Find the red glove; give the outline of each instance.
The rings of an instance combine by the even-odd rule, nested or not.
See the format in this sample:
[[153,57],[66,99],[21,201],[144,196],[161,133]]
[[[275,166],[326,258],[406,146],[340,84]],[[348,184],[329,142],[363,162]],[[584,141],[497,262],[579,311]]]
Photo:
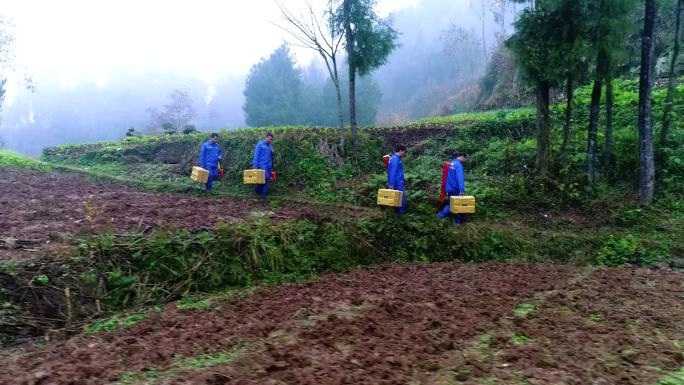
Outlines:
[[444,204],[446,200],[446,182],[450,166],[450,162],[444,162],[443,166],[442,175],[441,185],[439,198],[439,202],[440,204]]
[[218,167],[218,176],[219,178],[223,178],[225,173],[221,163],[219,160]]
[[270,173],[270,181],[272,182],[276,182],[277,178],[277,176],[275,170],[272,169]]

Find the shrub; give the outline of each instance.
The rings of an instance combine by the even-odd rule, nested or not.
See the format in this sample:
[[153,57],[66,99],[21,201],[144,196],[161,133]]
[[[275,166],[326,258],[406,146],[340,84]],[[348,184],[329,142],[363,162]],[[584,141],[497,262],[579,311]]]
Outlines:
[[639,244],[637,240],[633,235],[630,234],[622,238],[615,239],[611,236],[609,240],[600,248],[596,257],[596,264],[608,266],[619,266],[627,263],[636,257],[637,251]]

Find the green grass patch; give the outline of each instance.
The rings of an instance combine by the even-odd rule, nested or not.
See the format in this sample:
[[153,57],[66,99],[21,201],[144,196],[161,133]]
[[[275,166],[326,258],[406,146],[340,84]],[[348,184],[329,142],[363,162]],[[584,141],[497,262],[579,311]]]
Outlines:
[[164,369],[154,368],[138,372],[127,372],[122,374],[118,380],[112,385],[149,385],[161,383],[166,383],[173,380],[180,372],[191,371],[220,365],[224,365],[229,363],[241,354],[244,349],[243,344],[238,344],[231,349],[202,354],[192,357],[183,357],[179,355],[175,357],[173,364],[168,368]]
[[12,167],[35,170],[46,172],[52,171],[53,168],[50,165],[30,157],[24,156],[14,152],[7,150],[0,150],[0,167]]
[[84,334],[92,334],[105,331],[109,331],[121,328],[127,328],[148,317],[149,313],[147,312],[140,312],[142,313],[137,313],[126,316],[121,316],[115,315],[105,320],[96,321],[89,325],[84,330]]
[[475,346],[478,349],[487,349],[490,347],[492,338],[491,334],[487,333],[480,335],[477,342]]
[[536,309],[535,305],[527,303],[521,303],[516,306],[516,307],[514,311],[514,314],[519,317],[525,317],[530,313],[536,310]]
[[522,108],[520,109],[507,109],[474,113],[463,113],[454,115],[430,118],[421,119],[415,122],[415,125],[437,123],[460,123],[477,122],[490,121],[498,119],[509,120],[515,120],[523,118],[529,118],[534,117],[535,111],[530,108]]
[[655,385],[684,385],[684,366],[677,371],[670,373],[658,381]]
[[128,372],[124,373],[120,376],[119,380],[111,385],[151,385],[156,383],[158,378],[160,378],[160,373],[154,369],[148,370],[136,373]]
[[511,342],[515,345],[521,345],[530,343],[535,341],[531,338],[523,335],[515,335],[511,337]]
[[180,309],[186,310],[187,309],[204,310],[208,308],[212,304],[212,300],[209,298],[200,299],[188,298],[183,298],[175,304]]
[[230,362],[240,354],[244,347],[240,344],[230,349],[213,353],[201,354],[195,357],[177,358],[176,361],[175,366],[180,369],[196,369],[209,367],[226,364]]

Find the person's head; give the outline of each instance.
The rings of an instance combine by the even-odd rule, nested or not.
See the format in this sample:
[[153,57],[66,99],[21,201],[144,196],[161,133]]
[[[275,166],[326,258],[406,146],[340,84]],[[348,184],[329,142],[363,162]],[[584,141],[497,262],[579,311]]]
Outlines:
[[461,162],[462,163],[464,163],[466,159],[467,155],[466,153],[462,151],[458,151],[456,154],[455,158]]
[[405,146],[401,144],[397,144],[394,149],[395,153],[400,157],[404,157],[406,155],[406,151],[407,151]]
[[216,143],[218,142],[218,134],[216,133],[212,133],[210,137],[210,141],[215,144]]
[[456,159],[463,163],[468,155],[463,151],[461,151],[454,149],[449,149],[446,151],[446,155],[450,158],[448,159]]
[[271,132],[267,132],[266,136],[265,134],[264,142],[268,144],[270,144],[272,142],[273,138],[273,134]]

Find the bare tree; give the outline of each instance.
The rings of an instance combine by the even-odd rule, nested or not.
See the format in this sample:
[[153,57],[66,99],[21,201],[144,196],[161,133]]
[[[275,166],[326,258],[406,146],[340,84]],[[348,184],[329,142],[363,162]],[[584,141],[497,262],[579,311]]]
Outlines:
[[487,11],[487,7],[486,0],[470,0],[470,6],[477,16],[481,23],[482,39],[482,44],[484,56],[484,61],[486,65],[488,59],[486,42],[485,27]]
[[482,62],[478,59],[482,52],[474,30],[468,30],[453,23],[450,27],[442,33],[441,39],[444,43],[443,47],[444,53],[451,57],[459,76],[466,79],[473,78],[477,76],[479,72],[478,69],[483,67]]
[[[17,72],[15,57],[15,37],[13,31],[14,24],[9,20],[0,16],[0,128],[2,125],[2,109],[6,94],[6,87],[8,83],[10,74]],[[26,72],[23,80],[25,88],[30,92],[35,92],[36,86],[32,77]],[[5,142],[0,133],[0,148],[4,148]]]
[[506,16],[508,11],[509,3],[507,0],[491,0],[490,9],[494,17],[494,21],[498,24],[499,28],[497,35],[497,40],[502,43],[507,37],[507,33]]
[[[0,127],[2,124],[2,109],[6,91],[6,87],[9,73],[14,69],[15,36],[10,31],[11,24],[4,18],[0,17]],[[4,139],[0,135],[0,148],[3,148],[5,144]]]
[[148,108],[146,111],[150,114],[153,119],[150,132],[159,127],[160,127],[168,134],[181,132],[191,121],[197,115],[193,107],[193,102],[188,89],[175,89],[168,96],[170,100],[164,107],[163,112],[158,112],[156,108]]
[[296,45],[316,51],[324,61],[329,74],[335,88],[337,102],[338,116],[338,127],[340,138],[340,151],[344,154],[345,142],[345,130],[344,126],[340,82],[337,63],[338,54],[344,35],[338,34],[334,28],[330,28],[330,23],[325,21],[326,16],[329,18],[333,11],[332,6],[329,2],[329,9],[326,10],[321,18],[317,17],[310,3],[307,3],[308,11],[308,15],[302,15],[296,16],[290,11],[280,2],[276,0],[276,3],[280,9],[282,18],[290,25],[290,28],[279,27],[286,31],[296,39]]

